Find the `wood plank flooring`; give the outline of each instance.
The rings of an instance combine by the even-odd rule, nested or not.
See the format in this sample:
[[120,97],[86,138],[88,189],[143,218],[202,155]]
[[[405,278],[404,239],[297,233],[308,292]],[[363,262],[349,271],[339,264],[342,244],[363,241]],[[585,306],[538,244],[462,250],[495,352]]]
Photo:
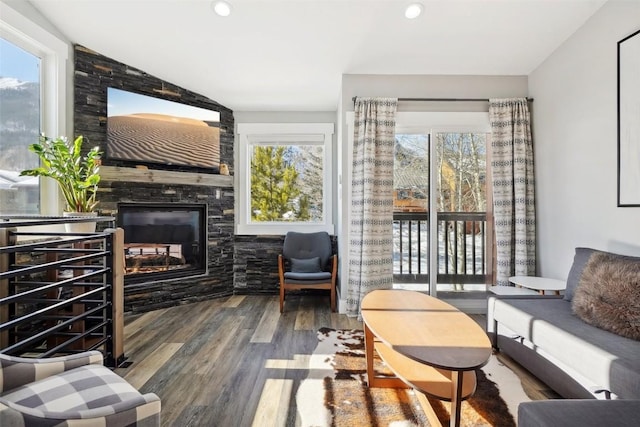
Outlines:
[[[297,414],[295,395],[301,381],[307,376],[306,363],[317,344],[316,331],[322,327],[341,329],[361,329],[362,325],[356,319],[330,312],[329,298],[322,295],[301,295],[289,294],[285,304],[285,313],[279,314],[278,296],[235,296],[164,309],[125,318],[125,354],[132,363],[128,368],[120,368],[115,370],[142,392],[154,392],[162,399],[162,426],[295,426],[300,424]],[[546,387],[522,371],[518,373],[544,396]],[[481,325],[485,316],[473,316]]]
[[328,298],[321,295],[287,295],[284,315],[279,313],[278,296],[235,296],[154,311],[126,319],[125,332],[125,353],[132,366],[115,370],[142,392],[155,392],[162,399],[162,425],[169,426],[296,426],[295,391],[307,374],[303,366],[317,344],[316,331],[322,327],[351,329],[363,327],[357,320],[330,311]]

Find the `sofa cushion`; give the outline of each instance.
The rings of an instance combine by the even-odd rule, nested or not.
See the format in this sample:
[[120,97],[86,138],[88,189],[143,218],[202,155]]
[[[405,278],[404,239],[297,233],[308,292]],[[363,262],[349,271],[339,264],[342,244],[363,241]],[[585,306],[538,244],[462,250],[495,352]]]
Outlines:
[[626,338],[592,326],[582,321],[572,313],[571,303],[559,298],[524,298],[522,299],[496,299],[493,309],[493,318],[505,327],[534,344],[536,351],[542,351],[561,364],[564,370],[572,371],[589,380],[592,385],[609,390],[621,398],[640,399],[640,342]]
[[86,365],[28,384],[0,395],[0,401],[10,407],[14,405],[30,409],[32,414],[43,417],[47,416],[65,418],[84,418],[88,412],[93,416],[105,416],[116,412],[114,408],[126,402],[126,406],[131,406],[131,401],[137,405],[146,403],[144,397],[126,381],[106,367],[99,365]]
[[316,284],[331,283],[332,278],[332,274],[329,272],[305,273],[285,272],[284,275],[285,282],[288,284]]
[[640,261],[600,252],[592,254],[584,268],[578,285],[574,292],[572,303],[573,312],[584,321],[592,325],[631,339],[640,340]]

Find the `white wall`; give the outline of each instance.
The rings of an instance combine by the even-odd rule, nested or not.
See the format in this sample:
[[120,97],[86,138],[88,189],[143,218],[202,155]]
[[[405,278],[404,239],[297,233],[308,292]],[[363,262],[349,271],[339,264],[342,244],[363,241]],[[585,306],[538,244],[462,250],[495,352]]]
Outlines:
[[533,106],[533,131],[537,188],[538,240],[539,275],[565,279],[571,266],[575,247],[584,246],[621,253],[640,255],[640,208],[617,208],[617,42],[640,28],[640,0],[610,0],[529,76],[529,95],[535,99]]

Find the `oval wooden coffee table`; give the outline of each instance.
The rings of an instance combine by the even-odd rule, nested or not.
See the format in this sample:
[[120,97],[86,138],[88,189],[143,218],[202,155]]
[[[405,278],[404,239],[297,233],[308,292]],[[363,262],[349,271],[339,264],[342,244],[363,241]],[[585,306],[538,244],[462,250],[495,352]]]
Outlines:
[[[476,382],[475,370],[485,365],[488,361],[492,351],[489,339],[484,330],[471,318],[454,307],[438,299],[419,292],[402,290],[375,290],[366,295],[361,304],[361,309],[364,326],[368,381],[369,387],[402,387],[408,385],[429,396],[444,400],[451,401],[451,426],[460,426],[460,403],[475,392]],[[373,367],[374,349],[398,378],[376,377]]]

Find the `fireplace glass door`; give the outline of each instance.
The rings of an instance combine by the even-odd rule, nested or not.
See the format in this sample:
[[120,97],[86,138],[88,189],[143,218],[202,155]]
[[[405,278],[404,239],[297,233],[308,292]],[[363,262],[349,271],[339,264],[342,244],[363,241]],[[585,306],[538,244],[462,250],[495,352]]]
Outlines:
[[206,272],[206,205],[194,204],[160,204],[122,203],[118,206],[118,226],[124,229],[126,274],[125,283],[153,280],[199,274]]

